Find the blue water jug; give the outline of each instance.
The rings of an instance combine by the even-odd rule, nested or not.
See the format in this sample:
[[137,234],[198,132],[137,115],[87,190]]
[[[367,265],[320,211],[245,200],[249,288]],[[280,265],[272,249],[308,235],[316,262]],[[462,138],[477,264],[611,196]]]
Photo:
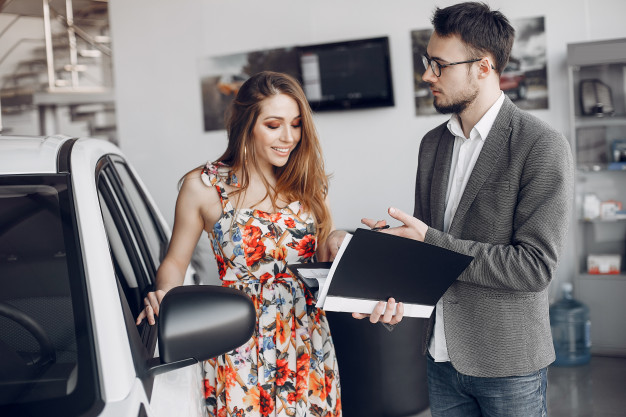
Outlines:
[[549,310],[551,328],[556,355],[556,359],[553,365],[558,366],[572,366],[585,364],[590,361],[590,348],[591,346],[589,308],[581,302],[574,299],[572,295],[572,283],[565,283],[563,286],[563,295],[562,299],[552,305]]

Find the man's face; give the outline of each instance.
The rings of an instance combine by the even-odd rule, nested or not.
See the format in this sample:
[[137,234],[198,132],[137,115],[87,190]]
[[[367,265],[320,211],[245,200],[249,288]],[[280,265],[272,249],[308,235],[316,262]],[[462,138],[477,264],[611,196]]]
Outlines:
[[[476,63],[466,63],[442,68],[440,77],[435,76],[429,65],[423,75],[423,80],[429,83],[431,91],[434,97],[434,105],[437,111],[444,114],[454,113],[458,114],[463,112],[478,96],[479,89],[476,77]],[[456,35],[441,37],[434,31],[427,46],[427,53],[430,59],[443,65],[473,59],[478,57],[469,56],[466,48],[460,38]]]

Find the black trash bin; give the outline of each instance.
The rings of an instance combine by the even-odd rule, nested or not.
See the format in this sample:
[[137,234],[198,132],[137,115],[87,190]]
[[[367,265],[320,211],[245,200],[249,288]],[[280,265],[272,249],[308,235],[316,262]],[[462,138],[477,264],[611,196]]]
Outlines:
[[406,318],[390,332],[380,324],[372,324],[366,320],[355,320],[349,313],[335,312],[326,312],[335,346],[341,380],[342,400],[344,417],[403,417],[417,414],[429,407],[426,377],[426,361],[421,352],[424,319]]

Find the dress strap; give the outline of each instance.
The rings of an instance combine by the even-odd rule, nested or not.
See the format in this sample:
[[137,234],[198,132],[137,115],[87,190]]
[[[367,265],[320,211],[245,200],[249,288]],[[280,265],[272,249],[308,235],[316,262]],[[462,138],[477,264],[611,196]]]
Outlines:
[[235,186],[239,186],[239,185],[234,174],[232,174],[229,167],[219,162],[214,164],[208,161],[202,170],[201,177],[204,184],[210,187],[215,187],[216,191],[217,191],[221,201],[224,213],[234,213],[234,208],[230,202],[226,191],[225,184],[229,184]]

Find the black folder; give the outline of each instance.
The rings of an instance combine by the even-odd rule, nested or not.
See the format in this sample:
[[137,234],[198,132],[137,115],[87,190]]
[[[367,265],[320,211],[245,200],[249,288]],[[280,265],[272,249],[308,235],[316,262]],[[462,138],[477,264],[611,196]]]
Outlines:
[[369,314],[378,301],[385,301],[391,297],[405,305],[405,315],[415,317],[429,317],[437,302],[449,287],[468,266],[472,262],[473,257],[415,240],[358,228],[333,264],[335,268],[323,304],[318,306],[331,311],[359,312]]

